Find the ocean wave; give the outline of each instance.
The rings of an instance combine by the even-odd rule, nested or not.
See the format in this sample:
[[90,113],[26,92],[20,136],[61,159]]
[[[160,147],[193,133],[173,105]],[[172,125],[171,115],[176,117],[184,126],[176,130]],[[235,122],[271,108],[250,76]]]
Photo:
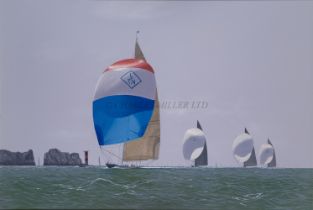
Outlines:
[[231,197],[235,200],[238,200],[240,205],[247,206],[248,206],[248,203],[252,201],[258,200],[264,197],[264,195],[261,191],[260,193],[252,193],[246,194],[242,196],[235,196]]
[[68,190],[84,191],[86,190],[81,187],[82,186],[76,187],[71,185],[63,184],[54,184],[54,186],[60,187],[60,188]]

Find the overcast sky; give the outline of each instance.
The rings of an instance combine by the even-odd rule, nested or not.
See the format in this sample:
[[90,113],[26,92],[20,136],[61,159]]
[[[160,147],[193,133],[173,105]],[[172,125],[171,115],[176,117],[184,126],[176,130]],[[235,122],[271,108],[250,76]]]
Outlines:
[[198,2],[186,1],[165,1],[161,2],[149,1],[36,1],[0,0],[0,70],[1,94],[0,109],[1,119],[0,148],[18,151],[34,150],[36,161],[50,148],[57,147],[63,151],[78,152],[83,158],[83,150],[90,150],[90,163],[96,164],[100,153],[93,126],[92,115],[92,104],[96,82],[104,69],[115,61],[133,56],[136,29],[140,31],[139,41],[146,58],[155,69],[160,102],[171,101],[206,101],[207,108],[185,110],[161,109],[161,137],[160,160],[153,164],[166,165],[181,165],[188,164],[182,157],[182,140],[186,129],[196,126],[196,120],[200,121],[207,138],[209,165],[228,166],[238,166],[231,153],[232,141],[247,127],[254,138],[254,143],[257,153],[261,144],[270,138],[276,150],[278,167],[313,167],[313,1],[307,1],[220,1],[203,1]]

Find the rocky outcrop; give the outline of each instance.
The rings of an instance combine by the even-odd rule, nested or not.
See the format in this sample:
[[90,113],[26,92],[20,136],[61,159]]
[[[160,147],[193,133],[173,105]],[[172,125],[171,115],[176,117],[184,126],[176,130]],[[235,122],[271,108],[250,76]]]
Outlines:
[[35,165],[34,157],[33,152],[32,150],[28,150],[27,152],[13,152],[6,150],[0,150],[0,165]]
[[60,150],[56,149],[51,149],[46,153],[44,155],[44,165],[47,166],[69,166],[82,165],[82,162],[80,158],[78,153],[73,153],[61,152]]

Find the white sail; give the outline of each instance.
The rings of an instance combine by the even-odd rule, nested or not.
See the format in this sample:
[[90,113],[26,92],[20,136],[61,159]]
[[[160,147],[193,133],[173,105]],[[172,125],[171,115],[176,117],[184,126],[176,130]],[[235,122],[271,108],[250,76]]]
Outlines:
[[186,160],[190,160],[194,161],[196,159],[200,156],[205,146],[206,140],[205,136],[202,130],[201,130],[197,128],[190,128],[192,129],[188,129],[185,134],[183,140],[183,155]]
[[235,158],[239,163],[243,163],[249,160],[250,157],[254,147],[253,144],[253,140],[252,136],[247,133],[243,133],[238,136],[237,137],[234,141],[232,147],[233,154]]
[[270,163],[273,159],[274,155],[274,149],[272,145],[268,144],[265,144],[261,145],[259,152],[259,155],[260,165],[265,166]]

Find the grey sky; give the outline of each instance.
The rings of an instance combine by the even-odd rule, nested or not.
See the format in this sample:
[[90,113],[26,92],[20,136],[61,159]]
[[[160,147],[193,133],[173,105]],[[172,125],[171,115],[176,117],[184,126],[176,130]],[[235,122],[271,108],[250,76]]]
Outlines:
[[139,40],[147,59],[156,71],[157,82],[160,101],[187,101],[200,100],[208,102],[207,110],[161,110],[161,145],[160,160],[155,164],[166,165],[185,165],[182,154],[182,140],[185,130],[196,125],[196,120],[200,121],[207,137],[209,165],[230,166],[238,166],[231,154],[231,146],[234,139],[246,126],[254,138],[256,152],[269,136],[276,149],[278,165],[282,167],[313,167],[313,1],[239,1],[172,2],[90,1],[33,1],[1,0],[0,5],[0,45],[1,119],[0,148],[23,151],[32,148],[35,153],[36,159],[50,148],[56,147],[65,151],[82,153],[87,148],[90,152],[90,162],[96,164],[99,154],[99,150],[92,122],[92,102],[95,86],[98,78],[105,67],[120,59],[132,57],[136,30],[141,30]]

